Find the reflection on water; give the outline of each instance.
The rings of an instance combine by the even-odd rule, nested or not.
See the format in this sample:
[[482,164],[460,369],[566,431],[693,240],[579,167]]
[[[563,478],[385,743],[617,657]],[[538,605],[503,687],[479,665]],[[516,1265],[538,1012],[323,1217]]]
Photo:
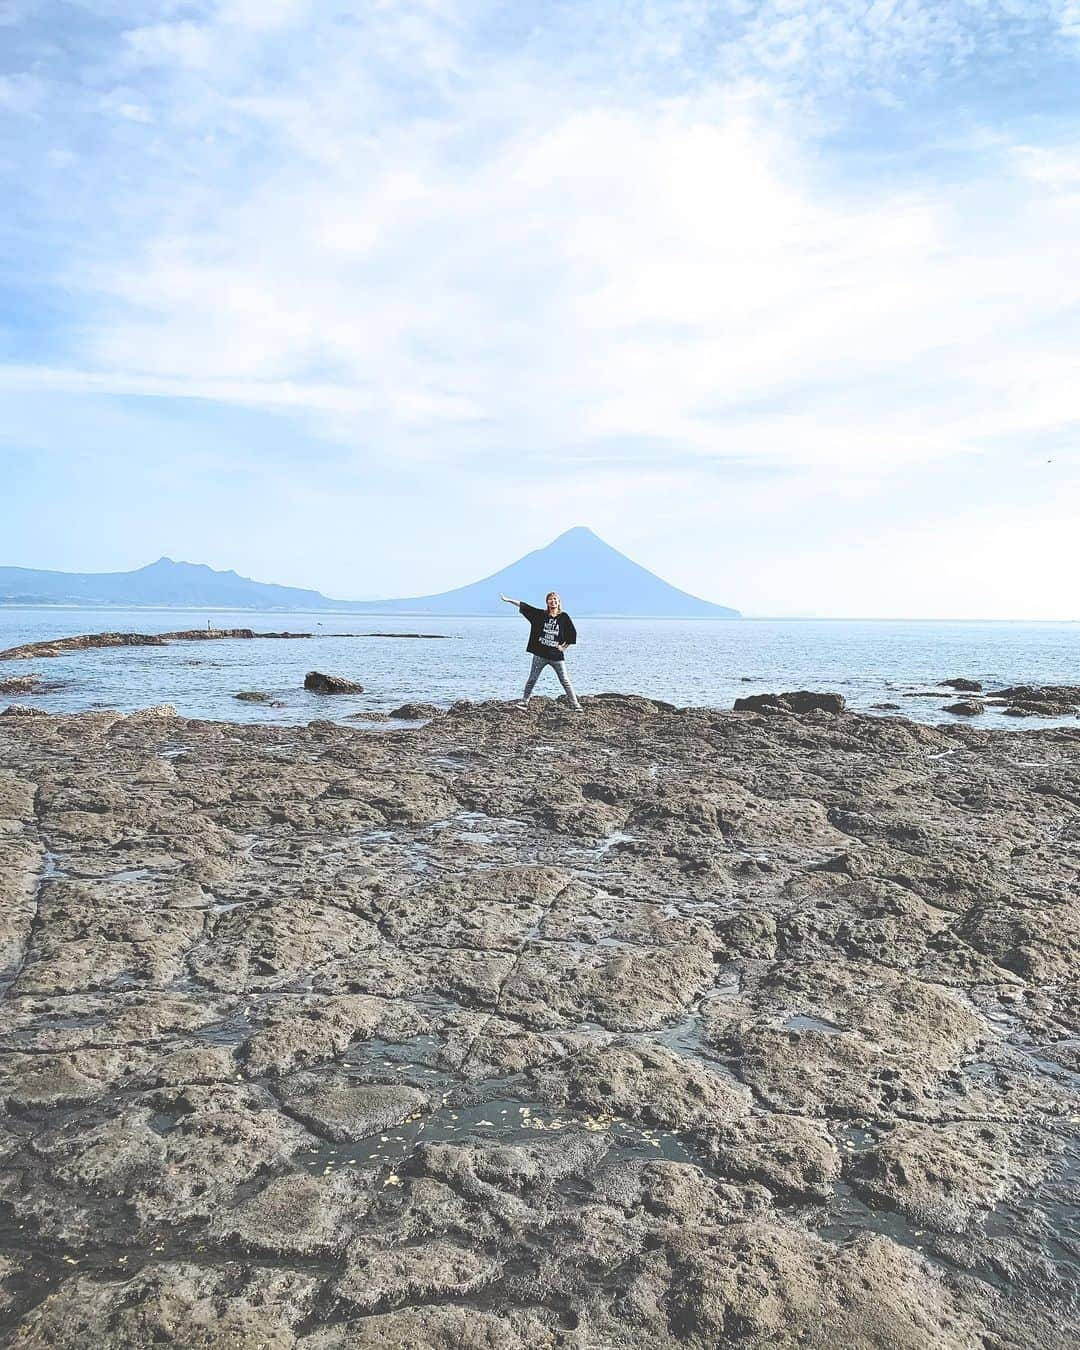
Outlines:
[[[459,699],[518,698],[527,668],[525,627],[517,617],[473,618],[140,610],[0,609],[0,649],[44,638],[99,631],[166,631],[213,622],[213,626],[314,632],[312,640],[232,640],[85,651],[39,661],[0,663],[0,678],[36,672],[61,688],[16,699],[54,712],[110,707],[125,711],[170,702],[185,716],[235,721],[299,723],[318,717],[343,720],[368,711],[387,712],[410,700],[447,705]],[[954,721],[942,708],[957,696],[933,685],[958,675],[981,680],[988,689],[1016,682],[1074,684],[1080,679],[1080,624],[823,620],[618,620],[581,620],[579,645],[570,656],[579,692],[629,691],[684,705],[729,707],[736,696],[771,690],[805,688],[841,691],[855,709],[895,703],[903,715],[925,721]],[[366,687],[362,695],[327,697],[303,691],[303,677],[310,668],[348,676]],[[966,723],[1012,727],[1055,724],[1050,719],[1009,719],[993,710]],[[439,642],[362,636],[373,631],[443,633],[451,640]],[[240,690],[265,691],[278,706],[236,700]],[[536,690],[551,697],[561,692],[552,676]]]

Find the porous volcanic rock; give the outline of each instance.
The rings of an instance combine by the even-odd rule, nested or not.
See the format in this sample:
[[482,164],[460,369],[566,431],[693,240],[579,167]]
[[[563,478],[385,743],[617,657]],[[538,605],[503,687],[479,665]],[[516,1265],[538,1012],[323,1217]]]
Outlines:
[[983,1219],[1009,1188],[1015,1165],[1011,1156],[1013,1133],[991,1122],[964,1122],[941,1125],[900,1124],[880,1142],[858,1154],[850,1171],[854,1186],[864,1199],[897,1210],[919,1226],[960,1233]]
[[399,1126],[411,1117],[420,1115],[430,1105],[428,1097],[419,1089],[391,1084],[355,1084],[343,1076],[302,1074],[281,1083],[279,1097],[291,1113],[323,1137],[339,1141],[364,1139],[390,1127]]
[[224,724],[150,711],[0,719],[0,1344],[23,1347],[404,1347],[659,1350],[710,1345],[1071,1350],[1077,1342],[1075,1169],[1078,1146],[1080,727],[989,728],[815,711],[761,716],[613,695],[586,699],[583,719],[556,702],[464,703],[410,726]]

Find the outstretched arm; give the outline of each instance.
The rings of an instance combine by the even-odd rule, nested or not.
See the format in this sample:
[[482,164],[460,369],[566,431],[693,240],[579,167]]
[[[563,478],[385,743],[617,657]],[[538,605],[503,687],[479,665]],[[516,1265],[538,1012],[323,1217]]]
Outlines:
[[521,603],[520,601],[509,597],[504,594],[500,593],[500,600],[504,602],[518,607]]

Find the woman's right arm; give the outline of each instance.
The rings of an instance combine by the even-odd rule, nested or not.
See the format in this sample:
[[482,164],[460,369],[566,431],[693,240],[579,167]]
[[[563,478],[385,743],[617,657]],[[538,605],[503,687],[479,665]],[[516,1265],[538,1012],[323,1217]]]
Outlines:
[[504,594],[500,593],[500,600],[506,603],[519,607],[521,603],[520,601],[509,597]]

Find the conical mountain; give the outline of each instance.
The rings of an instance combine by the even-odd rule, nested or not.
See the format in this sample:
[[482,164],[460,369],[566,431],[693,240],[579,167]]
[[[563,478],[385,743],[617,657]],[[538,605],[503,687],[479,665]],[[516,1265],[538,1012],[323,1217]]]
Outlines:
[[159,606],[463,615],[507,613],[498,598],[499,591],[541,605],[548,590],[558,590],[571,614],[590,616],[738,618],[737,611],[699,599],[672,586],[618,552],[585,527],[576,527],[494,574],[468,586],[432,596],[376,601],[338,601],[311,590],[264,583],[206,566],[164,558],[134,571],[115,573],[70,573],[0,566],[0,604],[54,604],[98,606]]
[[696,597],[674,587],[603,541],[591,530],[580,525],[563,533],[547,546],[533,551],[481,581],[436,595],[370,602],[353,606],[379,612],[479,615],[507,612],[499,600],[499,592],[542,606],[547,591],[558,590],[566,609],[575,616],[713,618],[739,618],[738,611]]

